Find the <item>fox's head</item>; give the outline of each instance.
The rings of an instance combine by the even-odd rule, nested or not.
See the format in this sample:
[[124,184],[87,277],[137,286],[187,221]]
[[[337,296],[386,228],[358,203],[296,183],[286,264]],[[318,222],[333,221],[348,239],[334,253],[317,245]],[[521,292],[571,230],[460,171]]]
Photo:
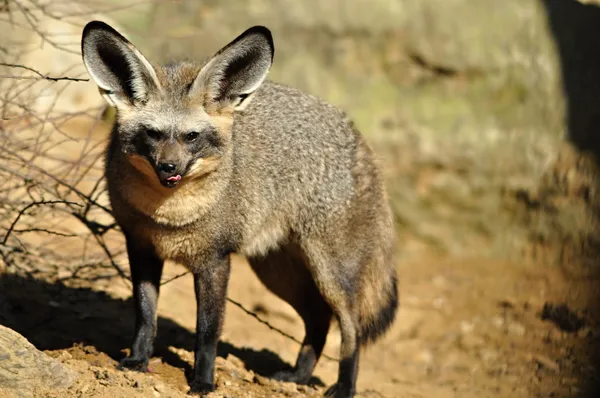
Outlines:
[[223,156],[228,153],[234,112],[246,106],[264,80],[273,62],[274,48],[271,32],[263,26],[256,26],[247,30],[219,51],[202,66],[186,63],[155,67],[125,38],[110,26],[100,21],[94,21],[87,24],[82,34],[82,54],[87,70],[108,103],[116,108],[117,114],[114,132],[117,136],[120,148],[132,165],[151,179],[167,187],[175,187],[182,179],[199,177],[218,168]]

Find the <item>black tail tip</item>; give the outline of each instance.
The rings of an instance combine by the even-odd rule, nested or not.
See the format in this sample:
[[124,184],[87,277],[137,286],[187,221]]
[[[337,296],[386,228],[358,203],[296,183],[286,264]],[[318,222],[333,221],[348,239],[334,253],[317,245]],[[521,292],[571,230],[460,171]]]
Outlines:
[[399,302],[397,284],[397,278],[394,276],[386,305],[382,307],[376,317],[367,323],[362,325],[361,326],[360,341],[361,345],[372,343],[380,337],[389,329],[395,318]]

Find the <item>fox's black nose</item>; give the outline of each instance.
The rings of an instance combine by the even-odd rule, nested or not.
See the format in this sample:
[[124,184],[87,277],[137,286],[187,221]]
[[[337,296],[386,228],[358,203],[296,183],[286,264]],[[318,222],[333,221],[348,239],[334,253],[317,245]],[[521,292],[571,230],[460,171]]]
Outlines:
[[159,165],[159,169],[164,172],[169,173],[170,173],[176,170],[176,165],[172,163],[160,163]]

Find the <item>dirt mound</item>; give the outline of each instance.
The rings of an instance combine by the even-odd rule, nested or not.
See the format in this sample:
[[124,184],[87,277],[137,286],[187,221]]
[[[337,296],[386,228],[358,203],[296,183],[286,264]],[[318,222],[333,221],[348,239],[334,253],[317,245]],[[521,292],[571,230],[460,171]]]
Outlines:
[[[22,396],[53,397],[184,397],[189,388],[182,370],[174,367],[156,357],[151,363],[151,371],[147,373],[128,371],[120,371],[116,369],[117,362],[92,346],[76,345],[69,349],[49,351],[45,352],[79,375],[78,380],[65,390],[59,386],[49,387],[38,386],[18,391],[6,389],[0,391],[3,397]],[[319,390],[308,386],[298,386],[292,383],[281,383],[263,377],[245,369],[242,360],[230,354],[227,358],[218,357],[216,364],[216,380],[217,390],[208,397],[287,397],[303,396],[312,397],[321,395]],[[181,356],[192,358],[192,353],[184,351]]]
[[[160,358],[155,358],[150,365],[150,372],[144,373],[129,371],[120,371],[116,369],[117,362],[92,346],[77,345],[69,349],[46,352],[82,375],[75,384],[68,389],[60,392],[50,389],[38,389],[34,396],[92,397],[184,397],[189,388],[183,369],[177,368],[165,362]],[[280,383],[263,377],[245,369],[242,360],[230,354],[227,358],[218,357],[216,365],[216,381],[217,391],[208,397],[270,397],[319,396],[319,390],[306,386],[297,386],[292,383]],[[191,352],[175,349],[182,357],[191,360],[193,356]]]

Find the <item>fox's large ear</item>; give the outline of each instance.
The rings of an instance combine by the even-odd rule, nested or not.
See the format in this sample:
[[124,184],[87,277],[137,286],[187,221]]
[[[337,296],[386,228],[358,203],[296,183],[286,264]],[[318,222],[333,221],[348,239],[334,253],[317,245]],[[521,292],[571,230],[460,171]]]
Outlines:
[[102,21],[92,21],[85,26],[82,36],[82,53],[84,63],[90,75],[99,87],[104,97],[111,105],[118,106],[134,105],[146,102],[151,94],[161,89],[155,70],[145,57],[125,38],[114,29]]
[[265,79],[272,65],[274,53],[274,46],[271,32],[264,26],[254,26],[244,32],[214,55],[200,71],[190,90],[190,96],[201,96],[207,110],[220,111],[227,109],[234,110],[242,109],[249,101],[251,96],[260,86]]

